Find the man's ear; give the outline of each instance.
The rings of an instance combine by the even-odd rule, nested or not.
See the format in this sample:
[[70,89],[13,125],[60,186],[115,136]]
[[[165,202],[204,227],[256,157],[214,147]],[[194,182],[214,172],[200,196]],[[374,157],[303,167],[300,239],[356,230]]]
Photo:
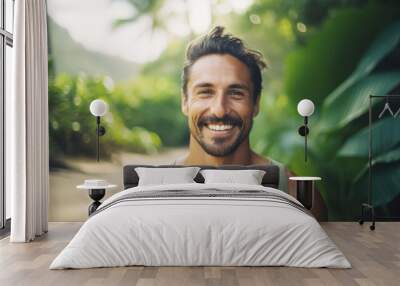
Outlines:
[[259,112],[259,108],[260,102],[261,94],[257,97],[254,107],[253,117],[256,117],[257,116]]
[[181,91],[181,109],[182,113],[186,116],[188,116],[188,97],[189,96],[185,95],[184,91]]

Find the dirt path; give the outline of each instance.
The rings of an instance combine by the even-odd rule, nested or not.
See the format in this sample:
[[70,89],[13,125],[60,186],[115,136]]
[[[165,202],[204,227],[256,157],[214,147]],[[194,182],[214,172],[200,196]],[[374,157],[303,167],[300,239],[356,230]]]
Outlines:
[[112,161],[98,162],[92,160],[77,158],[71,158],[66,160],[66,164],[72,168],[68,169],[59,169],[50,172],[50,194],[49,217],[49,221],[84,221],[87,217],[87,209],[91,202],[86,190],[80,190],[76,189],[76,185],[82,184],[85,179],[105,179],[114,184],[118,185],[118,187],[107,192],[106,197],[122,190],[122,166],[129,164],[170,164],[187,152],[187,148],[179,148],[175,149],[169,149],[154,155],[150,155],[127,153],[116,154],[112,156]]

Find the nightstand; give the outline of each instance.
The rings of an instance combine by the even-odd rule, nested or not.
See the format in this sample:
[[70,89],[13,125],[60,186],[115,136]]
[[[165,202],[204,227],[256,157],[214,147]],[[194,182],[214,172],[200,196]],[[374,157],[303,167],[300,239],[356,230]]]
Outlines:
[[117,185],[109,184],[107,181],[103,180],[93,179],[89,179],[91,180],[86,180],[85,179],[84,184],[76,186],[79,189],[84,189],[88,190],[89,197],[93,200],[93,202],[88,208],[88,213],[89,217],[93,212],[95,212],[97,209],[101,204],[100,200],[105,196],[105,193],[108,188],[113,188],[117,187]]
[[315,181],[318,181],[322,179],[319,177],[310,177],[304,176],[302,177],[291,177],[288,179],[295,181],[296,181],[297,185],[296,189],[297,195],[297,200],[301,202],[306,208],[310,210],[312,208],[313,202],[313,196],[315,185]]

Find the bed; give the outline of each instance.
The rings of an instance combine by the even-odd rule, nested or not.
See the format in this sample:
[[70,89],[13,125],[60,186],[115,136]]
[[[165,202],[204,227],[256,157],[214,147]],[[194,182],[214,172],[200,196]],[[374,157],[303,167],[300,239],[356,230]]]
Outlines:
[[[350,264],[343,254],[330,239],[312,215],[296,199],[277,189],[279,182],[279,171],[277,166],[224,166],[217,169],[257,169],[266,171],[260,185],[228,183],[205,183],[200,173],[196,175],[193,183],[149,185],[138,186],[139,177],[136,171],[139,165],[124,166],[124,190],[108,198],[84,224],[72,240],[52,262],[50,269],[113,267],[134,265],[155,266],[277,266],[351,268]],[[202,170],[216,168],[208,166],[199,166]],[[177,169],[182,166],[172,166]]]

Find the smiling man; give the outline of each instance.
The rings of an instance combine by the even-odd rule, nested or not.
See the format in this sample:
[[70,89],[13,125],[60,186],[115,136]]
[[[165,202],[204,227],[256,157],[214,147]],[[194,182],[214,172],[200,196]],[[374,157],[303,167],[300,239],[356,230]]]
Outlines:
[[187,116],[190,132],[189,153],[183,158],[177,160],[175,164],[194,165],[213,165],[236,164],[241,165],[264,164],[279,164],[282,178],[280,188],[287,190],[287,171],[281,164],[268,158],[263,157],[253,151],[250,147],[249,136],[252,126],[254,117],[258,114],[262,87],[262,77],[261,72],[266,66],[261,53],[248,49],[240,39],[229,34],[224,34],[224,27],[216,27],[210,33],[191,43],[188,47],[186,54],[186,61],[182,76],[182,112]]

